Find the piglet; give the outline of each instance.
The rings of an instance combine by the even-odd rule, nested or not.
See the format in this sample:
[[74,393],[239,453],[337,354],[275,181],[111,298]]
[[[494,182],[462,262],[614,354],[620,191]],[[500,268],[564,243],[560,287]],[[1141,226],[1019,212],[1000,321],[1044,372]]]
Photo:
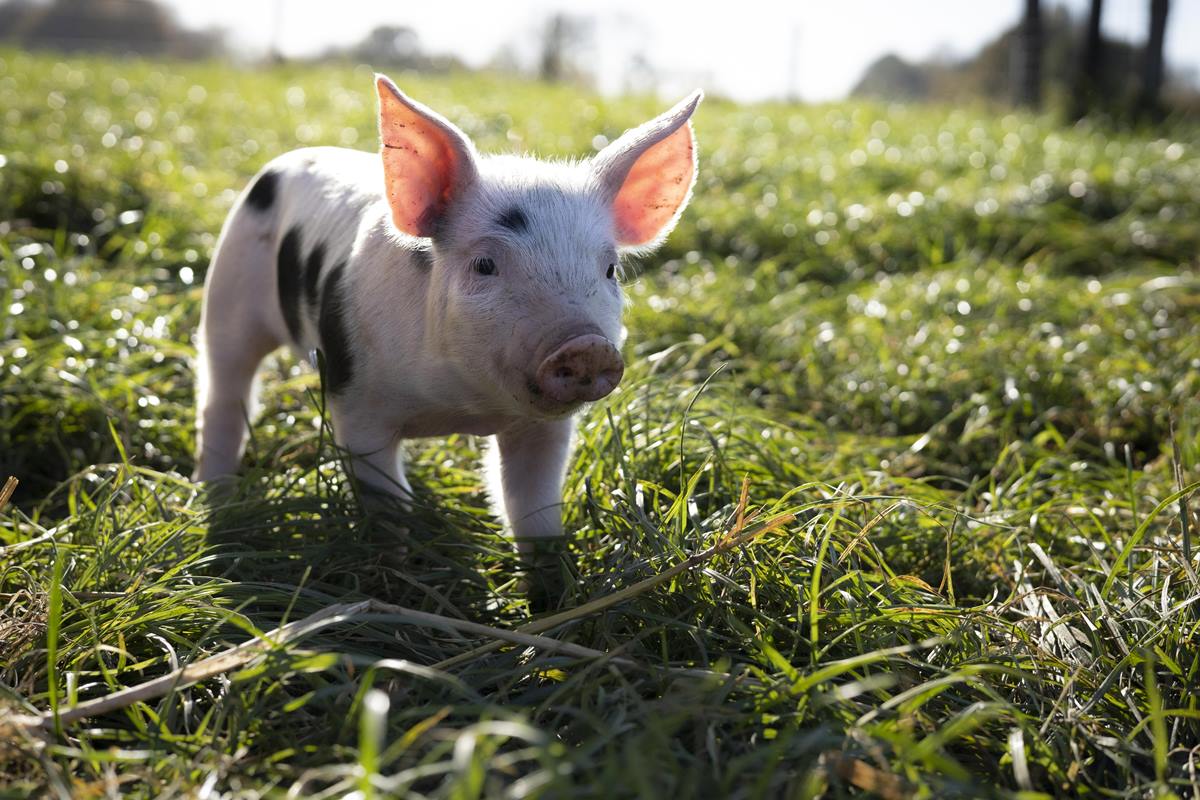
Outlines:
[[400,439],[462,433],[495,437],[498,485],[490,488],[522,552],[562,536],[561,493],[576,411],[616,389],[624,370],[620,255],[649,252],[667,236],[688,202],[697,172],[691,117],[702,96],[699,90],[661,116],[627,132],[592,158],[578,162],[550,162],[527,157],[481,155],[461,130],[378,75],[375,80],[379,103],[380,154],[328,147],[298,149],[269,162],[237,201],[221,233],[205,285],[199,348],[196,480],[211,481],[234,473],[246,443],[257,369],[265,356],[286,343],[303,356],[322,353],[324,388],[335,437],[358,480],[403,500],[412,496],[399,447]]

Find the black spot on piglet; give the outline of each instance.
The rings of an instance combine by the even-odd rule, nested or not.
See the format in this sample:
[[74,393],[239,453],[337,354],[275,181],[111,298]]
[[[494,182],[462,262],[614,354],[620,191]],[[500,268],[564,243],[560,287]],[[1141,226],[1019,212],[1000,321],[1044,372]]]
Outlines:
[[293,342],[299,342],[301,333],[300,299],[303,276],[303,264],[301,256],[301,233],[299,227],[293,227],[285,235],[280,244],[277,257],[277,285],[281,310],[290,336]]
[[338,394],[352,379],[354,360],[346,320],[349,311],[341,282],[346,264],[344,260],[330,272],[323,287],[318,325],[318,329],[325,365],[325,385],[330,394]]
[[524,232],[528,227],[528,220],[523,211],[519,208],[513,207],[504,212],[498,219],[499,224],[503,227],[517,233]]
[[274,171],[268,171],[259,175],[250,188],[246,196],[245,202],[251,207],[260,211],[266,211],[275,201],[278,178],[278,174]]
[[318,242],[313,248],[309,254],[304,272],[304,282],[305,298],[310,306],[315,306],[318,300],[318,288],[325,255],[325,243]]

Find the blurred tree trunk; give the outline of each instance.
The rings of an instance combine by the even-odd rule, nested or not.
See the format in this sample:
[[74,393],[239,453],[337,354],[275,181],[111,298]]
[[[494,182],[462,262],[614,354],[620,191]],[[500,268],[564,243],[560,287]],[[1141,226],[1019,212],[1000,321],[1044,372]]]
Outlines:
[[1078,119],[1083,117],[1096,105],[1103,81],[1104,45],[1101,28],[1103,0],[1091,0],[1088,22],[1073,103],[1073,116]]
[[1156,118],[1161,116],[1160,94],[1164,72],[1164,49],[1165,33],[1169,8],[1169,0],[1151,0],[1149,33],[1144,55],[1142,82],[1137,111],[1142,118]]
[[1042,96],[1042,31],[1040,7],[1040,0],[1025,0],[1025,9],[1018,37],[1016,91],[1018,103],[1034,109],[1040,108]]
[[543,34],[542,52],[540,60],[539,75],[542,80],[549,82],[560,82],[563,78],[564,72],[565,52],[568,46],[567,41],[569,37],[568,22],[564,14],[555,14],[547,20]]
[[585,48],[591,36],[592,22],[587,18],[563,12],[553,13],[546,21],[542,34],[539,74],[542,80],[553,83],[580,79],[585,76],[579,58],[579,51]]

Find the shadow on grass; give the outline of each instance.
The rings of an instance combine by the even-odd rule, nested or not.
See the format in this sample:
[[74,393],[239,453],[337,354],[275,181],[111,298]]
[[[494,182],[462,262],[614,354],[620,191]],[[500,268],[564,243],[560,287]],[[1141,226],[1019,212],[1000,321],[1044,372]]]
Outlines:
[[[262,631],[334,604],[369,598],[451,617],[479,620],[522,617],[524,601],[517,579],[517,559],[507,539],[476,515],[440,502],[425,486],[418,484],[412,510],[405,510],[395,499],[360,495],[338,478],[297,481],[282,488],[265,476],[251,474],[232,487],[210,493],[206,572],[228,584],[224,594]],[[411,658],[421,663],[433,663],[447,655],[439,635],[424,629],[366,625],[355,627],[355,638],[368,654]]]

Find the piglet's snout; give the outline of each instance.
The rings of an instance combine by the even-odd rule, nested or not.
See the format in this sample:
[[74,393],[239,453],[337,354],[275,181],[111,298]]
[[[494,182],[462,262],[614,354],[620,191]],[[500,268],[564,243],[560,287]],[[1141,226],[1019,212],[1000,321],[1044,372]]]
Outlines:
[[588,334],[569,339],[543,361],[536,374],[536,384],[544,396],[557,403],[567,404],[597,400],[611,393],[619,383],[623,375],[624,365],[620,353],[610,341],[600,335]]

